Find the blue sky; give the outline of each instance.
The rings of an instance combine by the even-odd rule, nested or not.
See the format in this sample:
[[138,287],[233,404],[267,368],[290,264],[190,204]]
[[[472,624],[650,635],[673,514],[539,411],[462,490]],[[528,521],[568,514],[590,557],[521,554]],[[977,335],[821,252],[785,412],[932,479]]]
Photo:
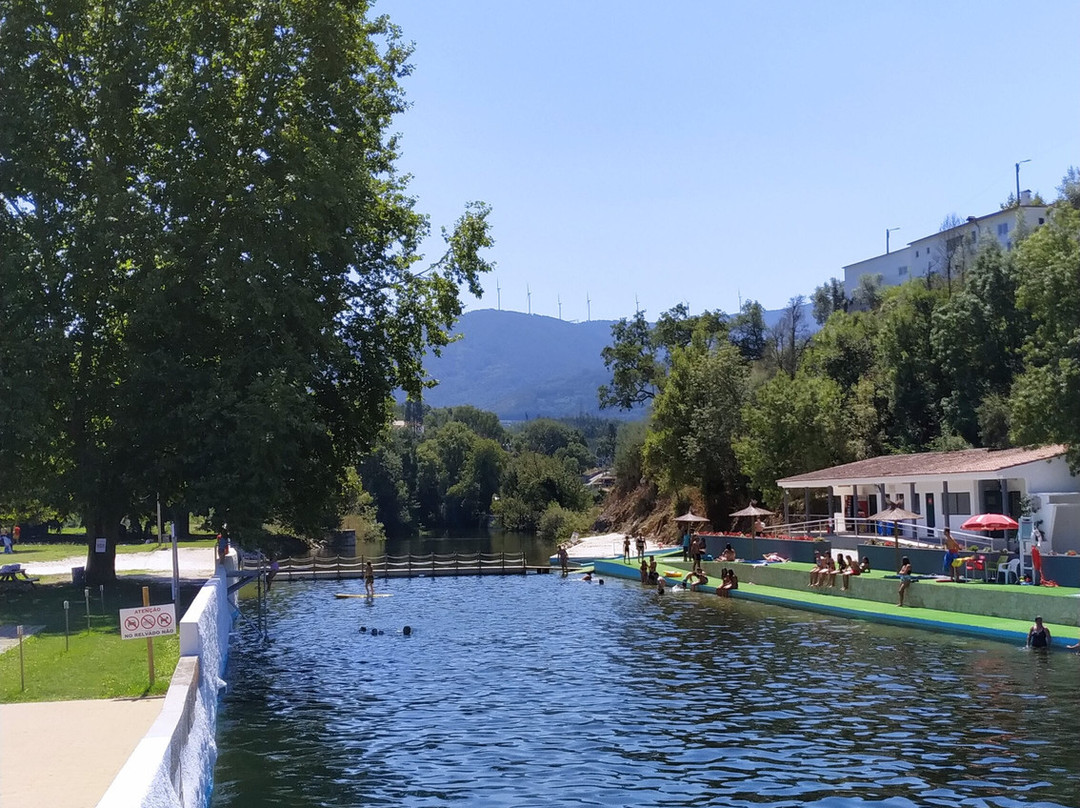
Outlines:
[[401,168],[416,175],[410,188],[435,228],[452,225],[470,199],[492,205],[497,271],[486,279],[483,300],[466,297],[468,309],[497,307],[520,311],[541,313],[575,320],[629,317],[639,305],[651,319],[680,302],[702,309],[738,310],[740,300],[755,299],[771,310],[841,274],[843,266],[884,252],[886,227],[895,246],[937,232],[944,217],[992,213],[1015,189],[1015,162],[1022,160],[1020,186],[1053,198],[1067,167],[1080,163],[1080,1],[935,2],[742,2],[603,0],[460,0],[383,0],[373,11],[388,14],[415,44],[414,71],[403,83],[413,107],[394,124],[403,137]]

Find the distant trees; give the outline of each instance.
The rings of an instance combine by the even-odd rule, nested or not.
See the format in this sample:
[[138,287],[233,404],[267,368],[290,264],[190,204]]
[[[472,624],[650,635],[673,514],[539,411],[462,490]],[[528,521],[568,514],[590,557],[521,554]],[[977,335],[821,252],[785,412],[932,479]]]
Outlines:
[[811,299],[813,316],[818,325],[823,325],[835,311],[848,311],[849,302],[846,296],[843,282],[836,278],[831,278],[828,282],[816,288]]

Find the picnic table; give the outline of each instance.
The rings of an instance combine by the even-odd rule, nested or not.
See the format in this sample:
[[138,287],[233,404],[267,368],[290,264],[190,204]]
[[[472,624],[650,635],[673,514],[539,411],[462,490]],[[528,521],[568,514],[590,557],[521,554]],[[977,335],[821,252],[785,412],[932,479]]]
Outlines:
[[0,583],[29,583],[32,587],[39,579],[30,577],[20,564],[10,564],[0,567]]

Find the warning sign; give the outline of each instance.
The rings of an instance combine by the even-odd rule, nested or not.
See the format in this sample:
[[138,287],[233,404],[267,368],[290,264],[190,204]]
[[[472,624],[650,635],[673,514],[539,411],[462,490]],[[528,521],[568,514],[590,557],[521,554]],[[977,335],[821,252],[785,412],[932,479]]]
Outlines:
[[175,612],[174,603],[154,606],[147,606],[120,610],[120,622],[122,639],[137,639],[175,634]]

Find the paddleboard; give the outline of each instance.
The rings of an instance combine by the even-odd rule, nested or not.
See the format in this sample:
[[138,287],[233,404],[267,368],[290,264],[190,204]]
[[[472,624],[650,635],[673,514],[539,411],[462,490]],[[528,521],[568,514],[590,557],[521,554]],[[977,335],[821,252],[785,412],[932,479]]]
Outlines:
[[392,596],[392,593],[377,593],[373,595],[345,593],[336,593],[334,597],[339,599],[356,598],[381,597],[388,597]]

